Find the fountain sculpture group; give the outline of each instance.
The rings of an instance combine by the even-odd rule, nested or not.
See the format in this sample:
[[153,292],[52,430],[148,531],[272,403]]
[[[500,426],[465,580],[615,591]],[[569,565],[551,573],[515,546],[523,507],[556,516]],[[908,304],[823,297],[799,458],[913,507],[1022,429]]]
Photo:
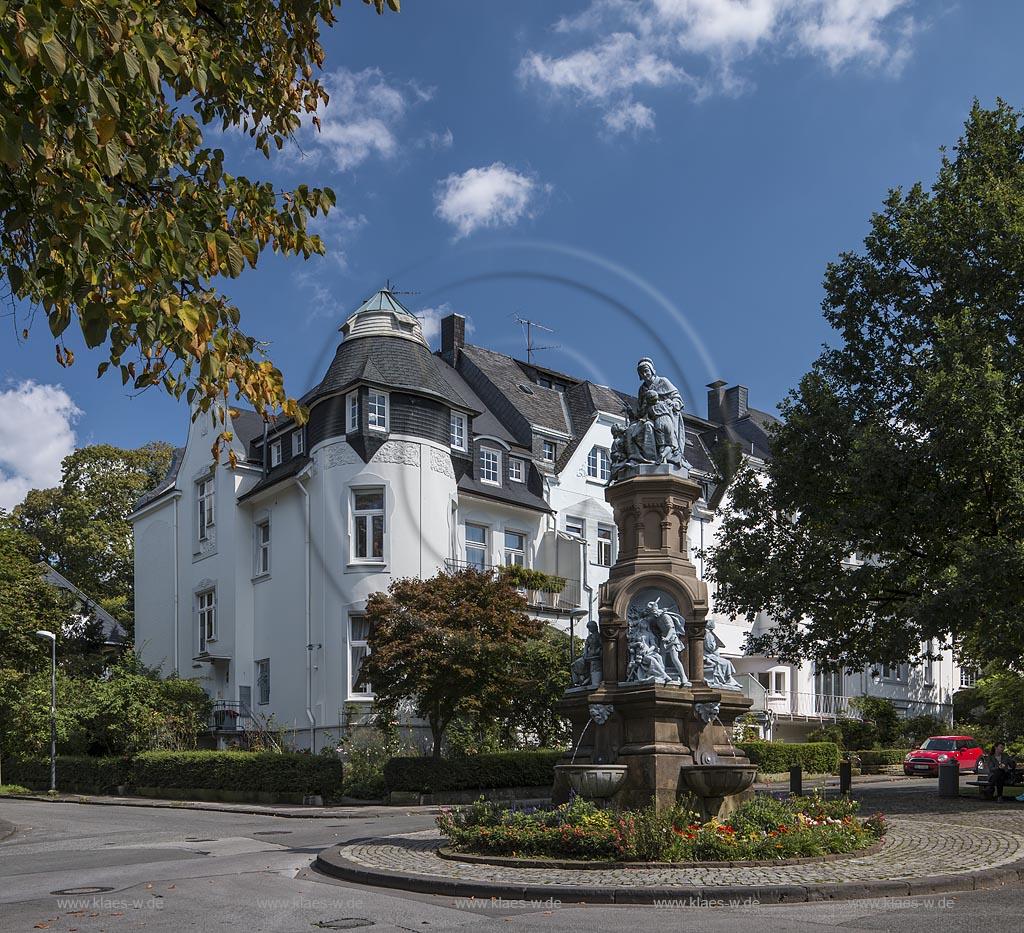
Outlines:
[[627,425],[613,429],[611,482],[605,491],[619,532],[619,554],[600,593],[599,622],[589,621],[585,647],[572,667],[572,685],[556,708],[573,722],[573,750],[558,767],[553,799],[566,800],[571,789],[592,797],[616,794],[619,805],[669,807],[686,792],[698,796],[706,818],[733,809],[753,781],[757,770],[730,742],[734,721],[753,703],[743,695],[731,661],[721,656],[713,622],[708,619],[708,592],[689,557],[686,535],[693,506],[702,488],[688,477],[680,394],[668,379],[657,376],[652,361],[645,358],[637,365],[641,383],[635,408],[627,412]]

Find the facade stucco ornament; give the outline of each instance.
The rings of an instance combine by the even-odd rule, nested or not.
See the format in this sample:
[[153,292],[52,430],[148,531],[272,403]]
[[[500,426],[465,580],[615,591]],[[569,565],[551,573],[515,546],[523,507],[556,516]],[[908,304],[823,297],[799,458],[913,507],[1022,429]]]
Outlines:
[[735,680],[735,668],[732,662],[719,654],[721,645],[714,631],[715,625],[713,619],[708,618],[706,622],[704,645],[704,678],[707,685],[714,688],[738,691],[742,691],[742,685]]
[[610,704],[590,704],[589,708],[590,716],[593,722],[598,725],[602,725],[606,723],[610,717],[614,712],[614,705]]
[[329,469],[344,465],[354,464],[360,461],[359,456],[354,449],[346,442],[341,442],[332,445],[326,449],[325,456],[326,468]]
[[626,426],[612,426],[613,441],[611,452],[611,480],[615,481],[635,474],[644,465],[663,465],[682,471],[690,469],[684,455],[685,433],[682,422],[683,401],[678,390],[666,377],[658,376],[650,359],[645,357],[638,364],[637,370],[641,380],[636,406],[625,409]]
[[603,673],[602,662],[602,649],[598,623],[592,620],[587,623],[588,633],[581,656],[572,663],[570,670],[573,686],[594,689],[600,685]]
[[439,473],[448,477],[454,480],[454,470],[452,464],[450,455],[435,448],[430,448],[429,453],[430,467],[432,471]]
[[720,702],[695,703],[694,710],[696,717],[706,723],[710,723],[719,718],[720,712]]
[[393,440],[385,442],[372,458],[372,462],[377,462],[401,464],[412,466],[420,466],[420,444]]
[[627,611],[627,636],[628,660],[626,682],[690,685],[681,656],[685,646],[685,626],[675,601],[665,592],[654,589],[645,589],[632,598]]

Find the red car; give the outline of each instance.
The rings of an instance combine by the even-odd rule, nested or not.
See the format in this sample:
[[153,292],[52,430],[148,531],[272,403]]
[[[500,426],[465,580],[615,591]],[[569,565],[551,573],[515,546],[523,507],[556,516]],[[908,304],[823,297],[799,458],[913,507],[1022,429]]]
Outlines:
[[937,776],[939,764],[949,761],[958,761],[960,773],[975,771],[979,759],[983,754],[983,749],[972,736],[934,736],[927,739],[919,746],[905,756],[903,768],[906,776]]

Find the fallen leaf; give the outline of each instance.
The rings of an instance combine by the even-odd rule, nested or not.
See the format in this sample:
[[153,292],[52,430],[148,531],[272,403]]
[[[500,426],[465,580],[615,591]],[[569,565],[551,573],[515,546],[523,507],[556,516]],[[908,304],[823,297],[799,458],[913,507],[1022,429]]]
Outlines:
[[153,888],[153,884],[151,883],[147,883],[146,886],[147,889],[151,889]]

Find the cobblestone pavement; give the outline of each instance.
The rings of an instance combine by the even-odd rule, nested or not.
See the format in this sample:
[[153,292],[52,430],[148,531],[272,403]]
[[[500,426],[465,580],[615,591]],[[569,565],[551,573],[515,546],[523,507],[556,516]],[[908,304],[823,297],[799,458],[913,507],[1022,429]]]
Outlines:
[[861,793],[861,815],[881,810],[891,826],[881,850],[863,856],[827,861],[757,867],[716,867],[585,870],[501,867],[444,860],[435,855],[443,840],[436,831],[381,837],[340,847],[323,854],[320,859],[350,866],[365,877],[391,875],[392,881],[379,881],[396,887],[395,876],[435,879],[443,887],[489,885],[505,888],[544,888],[557,894],[559,888],[619,890],[729,887],[802,886],[843,885],[848,893],[855,886],[864,886],[864,894],[886,882],[941,880],[944,888],[955,891],[958,875],[965,889],[975,887],[965,876],[1007,867],[1024,859],[1024,806],[1012,803],[1002,805],[967,799],[939,799],[933,789],[903,788],[899,791]]

